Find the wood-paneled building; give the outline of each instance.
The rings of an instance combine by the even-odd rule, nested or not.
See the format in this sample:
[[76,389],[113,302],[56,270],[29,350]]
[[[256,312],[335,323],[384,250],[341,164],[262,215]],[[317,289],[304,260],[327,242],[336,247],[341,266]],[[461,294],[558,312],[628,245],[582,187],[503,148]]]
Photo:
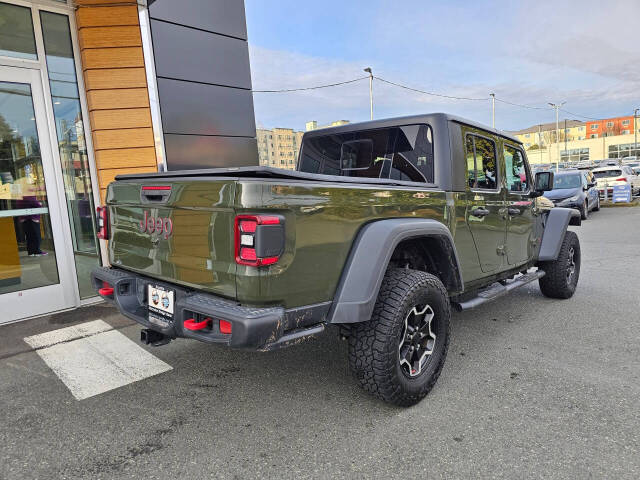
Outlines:
[[104,247],[95,237],[94,207],[104,201],[106,186],[119,174],[188,168],[258,165],[258,161],[244,6],[241,0],[0,0],[0,308],[5,314],[0,323],[78,306],[95,300],[88,276],[92,268],[105,262]]

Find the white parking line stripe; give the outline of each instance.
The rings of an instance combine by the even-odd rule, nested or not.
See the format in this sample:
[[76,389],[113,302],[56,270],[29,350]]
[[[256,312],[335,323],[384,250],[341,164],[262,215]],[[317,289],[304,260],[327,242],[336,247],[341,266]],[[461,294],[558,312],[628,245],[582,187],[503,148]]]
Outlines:
[[[68,388],[76,399],[80,400],[171,370],[172,367],[146,351],[117,330],[104,331],[87,336],[87,329],[81,329],[84,336],[68,341],[59,341],[47,347],[39,348],[36,352]],[[62,337],[68,338],[71,334],[65,333],[54,337],[58,339]],[[43,344],[42,340],[36,341],[30,340],[35,344]]]
[[102,320],[93,321],[77,325],[39,334],[24,338],[25,342],[35,349],[42,348],[65,342],[79,338],[90,336],[102,332],[114,329],[110,325]]

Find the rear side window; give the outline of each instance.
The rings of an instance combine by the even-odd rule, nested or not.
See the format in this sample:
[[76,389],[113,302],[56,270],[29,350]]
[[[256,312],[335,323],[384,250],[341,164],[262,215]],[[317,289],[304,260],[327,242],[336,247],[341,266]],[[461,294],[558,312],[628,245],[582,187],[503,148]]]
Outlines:
[[614,177],[619,177],[622,175],[622,171],[619,169],[612,169],[608,170],[602,171],[597,171],[593,172],[596,179]]
[[401,180],[426,183],[434,183],[434,164],[432,132],[430,126],[421,124],[360,131],[315,137],[305,139],[299,171],[331,175]]
[[513,192],[526,192],[529,188],[529,182],[523,154],[521,150],[506,144],[504,147],[504,154],[506,169],[505,175],[508,189]]
[[466,155],[469,187],[475,189],[484,189],[493,190],[497,189],[498,183],[498,174],[495,143],[489,139],[475,135],[467,135],[466,142]]

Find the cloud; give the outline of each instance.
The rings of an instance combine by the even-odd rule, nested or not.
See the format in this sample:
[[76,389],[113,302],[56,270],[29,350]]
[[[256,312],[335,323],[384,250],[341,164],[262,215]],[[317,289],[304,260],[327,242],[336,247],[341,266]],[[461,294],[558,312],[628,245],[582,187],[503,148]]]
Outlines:
[[[640,15],[640,2],[636,0],[563,2],[524,0],[518,3],[503,1],[466,3],[450,2],[428,4],[408,0],[401,12],[390,9],[388,3],[371,2],[366,25],[352,24],[349,41],[361,44],[322,49],[318,47],[323,38],[296,42],[290,49],[267,49],[259,46],[260,38],[251,37],[251,65],[254,89],[275,89],[303,87],[342,81],[364,75],[363,67],[372,66],[375,75],[416,88],[462,97],[487,97],[492,91],[500,98],[519,104],[541,106],[542,110],[520,108],[500,103],[496,105],[498,128],[513,130],[555,119],[546,102],[567,101],[566,110],[589,117],[604,117],[628,114],[640,103],[640,60],[637,50],[639,36],[635,24]],[[355,84],[315,91],[280,94],[253,94],[257,121],[267,126],[287,126],[301,129],[309,119],[323,123],[338,119],[367,120],[369,111],[368,82],[364,80]],[[490,103],[446,100],[374,82],[374,105],[377,118],[435,111],[447,111],[490,124]],[[340,31],[332,31],[331,35],[340,37]]]

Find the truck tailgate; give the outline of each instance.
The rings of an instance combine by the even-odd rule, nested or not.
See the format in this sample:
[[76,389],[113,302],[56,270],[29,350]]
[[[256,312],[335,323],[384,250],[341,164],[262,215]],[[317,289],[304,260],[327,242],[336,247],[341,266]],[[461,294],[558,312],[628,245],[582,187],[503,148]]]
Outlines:
[[169,282],[200,289],[232,299],[236,299],[236,267],[233,244],[235,179],[226,179],[203,181],[192,179],[162,181],[162,177],[145,179],[117,181],[110,184],[107,193],[111,232],[108,244],[111,262],[115,266]]

